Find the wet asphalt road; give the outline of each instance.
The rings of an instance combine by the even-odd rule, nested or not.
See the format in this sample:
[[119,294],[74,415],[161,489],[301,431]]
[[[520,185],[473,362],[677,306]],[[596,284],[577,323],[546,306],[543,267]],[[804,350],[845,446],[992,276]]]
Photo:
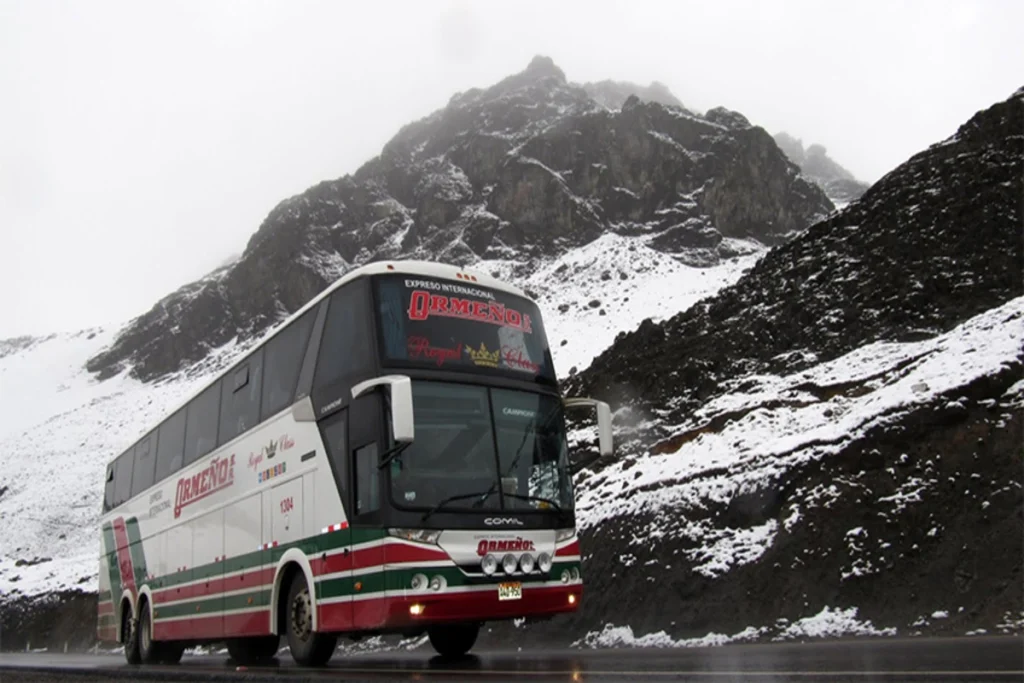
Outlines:
[[816,681],[1024,681],[1024,637],[965,637],[961,638],[882,638],[826,642],[740,645],[706,648],[657,649],[484,651],[457,661],[444,661],[425,648],[417,651],[368,654],[346,657],[339,652],[325,670],[298,669],[285,654],[275,666],[237,670],[226,656],[186,657],[180,665],[169,667],[130,667],[119,656],[0,653],[0,683],[42,683],[59,680],[124,681],[138,680],[185,681],[371,681],[379,683],[394,681],[530,681],[534,683],[596,681]]

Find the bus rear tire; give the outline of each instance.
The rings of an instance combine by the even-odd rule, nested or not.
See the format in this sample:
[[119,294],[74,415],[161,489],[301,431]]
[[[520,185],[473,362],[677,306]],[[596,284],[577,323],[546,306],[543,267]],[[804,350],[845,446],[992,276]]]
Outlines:
[[480,624],[453,624],[428,627],[428,636],[431,644],[437,653],[444,658],[458,658],[463,656],[471,650],[477,639],[480,628]]
[[138,630],[132,614],[130,605],[126,603],[122,611],[122,626],[121,630],[125,656],[127,663],[131,665],[137,665],[141,663],[139,648]]
[[147,602],[143,601],[140,610],[140,615],[137,624],[137,641],[138,657],[141,663],[147,665],[160,663],[160,655],[163,644],[152,639],[152,626],[151,611]]
[[228,641],[227,648],[231,659],[238,664],[250,665],[268,661],[274,658],[278,651],[280,643],[280,635],[232,639]]
[[293,660],[301,666],[316,667],[324,666],[330,659],[337,645],[337,635],[314,632],[312,620],[314,605],[303,573],[300,572],[294,575],[289,588],[285,610],[287,640]]

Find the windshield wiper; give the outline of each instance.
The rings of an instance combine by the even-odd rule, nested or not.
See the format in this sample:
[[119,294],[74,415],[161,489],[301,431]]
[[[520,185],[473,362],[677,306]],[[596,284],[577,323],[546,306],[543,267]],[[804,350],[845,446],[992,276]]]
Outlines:
[[382,469],[387,466],[390,462],[399,457],[406,448],[412,444],[409,442],[404,442],[393,447],[383,454],[383,458],[378,467],[378,469]]
[[468,499],[482,496],[481,504],[490,494],[490,492],[486,491],[484,492],[480,492],[465,494],[459,494],[447,497],[432,507],[421,517],[421,521],[425,521],[436,512],[448,504],[455,501]]
[[[503,496],[526,501],[535,501],[547,503],[553,507],[556,512],[561,512],[561,507],[555,500],[544,497],[532,496],[514,493],[506,492],[503,491]],[[476,508],[483,504],[487,497],[493,495],[493,491],[489,491],[481,500],[476,503],[474,503],[472,507]]]

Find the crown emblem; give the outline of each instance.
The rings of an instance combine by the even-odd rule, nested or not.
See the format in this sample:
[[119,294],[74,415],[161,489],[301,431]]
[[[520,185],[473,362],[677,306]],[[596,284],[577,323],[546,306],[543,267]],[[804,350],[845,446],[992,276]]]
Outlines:
[[493,352],[487,350],[485,344],[481,342],[479,349],[475,350],[471,347],[467,345],[466,350],[474,363],[479,366],[498,367],[498,363],[500,351],[495,349]]
[[268,445],[264,447],[264,453],[268,459],[273,458],[276,453],[277,445],[275,441],[271,440]]

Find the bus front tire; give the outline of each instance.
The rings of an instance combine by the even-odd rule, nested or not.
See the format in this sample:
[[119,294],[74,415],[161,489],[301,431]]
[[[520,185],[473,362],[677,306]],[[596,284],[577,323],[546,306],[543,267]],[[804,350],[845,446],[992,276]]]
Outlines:
[[462,657],[470,651],[475,643],[479,633],[480,624],[454,624],[433,626],[428,628],[428,636],[432,646],[439,655],[444,658],[455,658]]
[[299,666],[319,667],[323,666],[331,659],[337,644],[337,635],[320,633],[313,630],[313,603],[304,574],[298,572],[292,580],[288,592],[285,613],[287,640],[293,658]]
[[256,664],[269,661],[275,657],[279,649],[280,639],[279,634],[269,636],[232,639],[227,642],[227,649],[232,660],[239,664],[246,665]]

